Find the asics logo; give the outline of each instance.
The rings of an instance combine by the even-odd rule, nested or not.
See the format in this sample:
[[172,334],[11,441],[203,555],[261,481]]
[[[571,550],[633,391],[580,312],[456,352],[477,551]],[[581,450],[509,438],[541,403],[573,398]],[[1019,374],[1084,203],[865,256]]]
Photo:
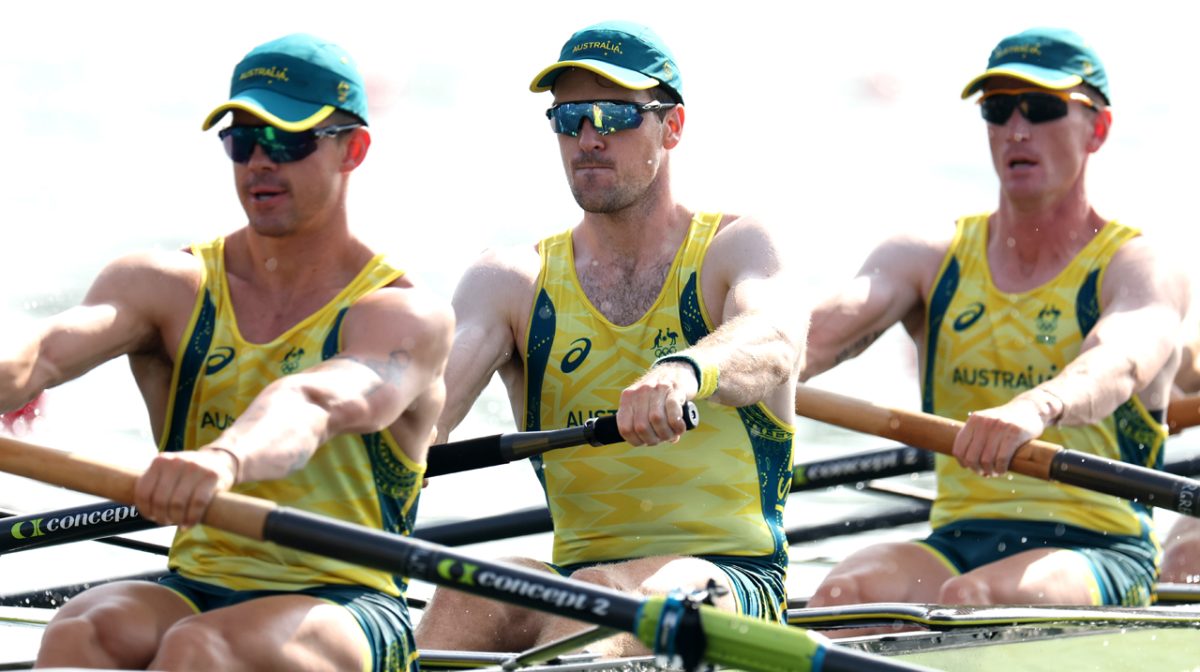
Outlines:
[[586,338],[575,339],[571,344],[575,346],[566,353],[561,361],[561,370],[565,373],[570,373],[577,369],[583,362],[590,352],[592,345],[590,339]]
[[214,349],[212,353],[208,357],[206,361],[205,375],[212,375],[220,371],[230,363],[236,354],[234,348],[225,346],[221,346]]
[[971,304],[962,312],[957,316],[953,324],[954,330],[960,332],[965,330],[972,326],[985,313],[985,307],[981,302],[976,302]]

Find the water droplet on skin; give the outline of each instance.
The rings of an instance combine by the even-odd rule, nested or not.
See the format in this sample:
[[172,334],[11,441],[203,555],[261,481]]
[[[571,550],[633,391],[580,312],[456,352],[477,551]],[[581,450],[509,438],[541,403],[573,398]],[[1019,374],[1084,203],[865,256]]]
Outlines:
[[278,265],[277,259],[272,257],[265,262],[265,267],[268,272],[273,272],[277,269]]
[[1006,242],[1007,246],[1010,248],[1015,247],[1016,243],[1015,239],[1013,237],[1009,237]]
[[836,598],[840,596],[842,592],[841,588],[836,586],[830,589],[830,593],[831,597]]

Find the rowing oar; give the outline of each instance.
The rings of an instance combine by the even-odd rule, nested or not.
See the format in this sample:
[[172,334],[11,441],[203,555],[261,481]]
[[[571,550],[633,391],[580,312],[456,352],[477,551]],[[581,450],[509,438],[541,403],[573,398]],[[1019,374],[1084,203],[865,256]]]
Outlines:
[[[1010,471],[1045,480],[1052,480],[1200,518],[1200,482],[1168,473],[1072,450],[1045,441],[1033,440],[1018,448],[1010,464]],[[931,414],[881,407],[868,402],[807,386],[798,386],[795,411],[804,417],[898,441],[951,456],[953,443],[963,423]]]
[[[701,660],[738,669],[766,672],[817,670],[828,672],[923,669],[836,646],[808,631],[718,610],[674,595],[645,598],[531,569],[481,559],[426,542],[276,505],[268,501],[226,492],[216,494],[203,516],[202,523],[255,540],[270,542],[399,575],[413,577],[458,590],[637,635],[640,640],[675,664],[683,663],[689,670],[699,667]],[[12,439],[0,438],[0,470],[121,502],[132,502],[139,473],[130,469]]]
[[1171,400],[1168,405],[1166,416],[1168,427],[1173,434],[1185,429],[1200,424],[1200,396],[1191,396]]
[[[427,458],[426,476],[435,476],[498,465],[542,454],[555,449],[589,444],[595,446],[608,445],[623,441],[614,416],[609,415],[590,419],[578,426],[552,430],[506,433],[431,446]],[[158,527],[156,523],[141,517],[135,508],[114,502],[103,502],[49,512],[20,515],[0,511],[0,518],[13,516],[0,524],[0,554],[58,544],[95,539],[140,550],[151,550],[152,546],[132,540],[105,540],[109,536]],[[686,402],[683,418],[688,429],[694,429],[699,421],[698,410],[694,403]]]
[[[429,477],[499,465],[542,454],[551,450],[588,444],[595,446],[614,444],[624,440],[618,429],[615,415],[606,415],[588,419],[581,425],[561,429],[506,433],[431,446],[427,456],[426,476]],[[690,401],[684,404],[683,420],[689,430],[695,428],[699,420],[697,407]]]

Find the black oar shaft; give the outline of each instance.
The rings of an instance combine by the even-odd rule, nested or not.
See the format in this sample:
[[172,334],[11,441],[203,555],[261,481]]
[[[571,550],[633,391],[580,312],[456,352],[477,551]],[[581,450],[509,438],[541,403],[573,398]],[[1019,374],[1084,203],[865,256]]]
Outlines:
[[1050,467],[1050,477],[1060,482],[1123,498],[1150,506],[1162,508],[1195,517],[1200,517],[1200,482],[1171,473],[1150,469],[1111,459],[1070,450],[1062,450],[1055,455]]
[[819,460],[795,466],[791,491],[796,492],[852,483],[862,480],[870,480],[931,470],[934,464],[934,456],[927,451],[907,446],[891,448]]
[[132,532],[157,527],[156,523],[140,516],[135,507],[106,501],[43,513],[9,516],[0,521],[0,553],[35,548],[91,539],[116,533]]
[[555,613],[582,621],[632,632],[638,621],[641,600],[608,588],[572,581],[549,573],[462,555],[420,540],[395,535],[318,516],[294,509],[278,508],[268,514],[263,530],[263,539],[301,550],[328,555],[331,549],[337,549],[336,557],[344,561],[415,578],[452,588],[462,587],[477,595],[540,610],[550,609]]
[[[500,465],[541,454],[551,450],[588,444],[595,446],[615,444],[624,440],[619,431],[615,415],[606,415],[588,419],[581,425],[561,429],[506,433],[431,446],[427,458],[426,476],[430,477],[474,469]],[[688,429],[694,429],[700,421],[695,403],[687,402],[684,407],[683,420]]]

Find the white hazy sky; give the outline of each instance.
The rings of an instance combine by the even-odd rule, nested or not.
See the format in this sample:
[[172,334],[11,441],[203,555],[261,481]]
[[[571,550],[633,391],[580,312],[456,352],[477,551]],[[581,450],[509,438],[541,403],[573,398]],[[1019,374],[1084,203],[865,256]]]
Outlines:
[[[958,215],[994,207],[997,190],[977,109],[957,96],[963,84],[983,69],[992,46],[1003,36],[1037,25],[1070,26],[1094,44],[1109,69],[1116,122],[1108,143],[1092,162],[1089,186],[1103,214],[1120,218],[1186,252],[1197,241],[1190,197],[1195,176],[1197,88],[1187,80],[1196,47],[1186,3],[1017,0],[995,3],[874,0],[812,4],[761,1],[663,3],[623,0],[603,2],[316,2],[196,4],[116,1],[10,2],[0,20],[0,118],[6,160],[0,161],[5,231],[0,279],[7,292],[0,308],[27,313],[77,298],[103,262],[119,253],[213,237],[244,222],[232,190],[231,169],[213,133],[200,133],[200,120],[226,96],[232,67],[252,46],[290,32],[307,31],[339,43],[354,55],[369,84],[373,145],[367,162],[353,179],[352,225],[448,298],[463,267],[487,246],[531,242],[578,220],[543,112],[550,96],[528,93],[529,79],[552,61],[571,32],[596,21],[623,18],[652,25],[676,53],[689,109],[683,142],[671,158],[677,191],[692,207],[760,214],[790,238],[807,267],[807,285],[797,288],[797,305],[855,271],[871,245],[887,232],[903,229],[946,230]],[[880,344],[885,357],[904,356],[902,349]],[[857,376],[876,364],[855,364],[846,375]]]

